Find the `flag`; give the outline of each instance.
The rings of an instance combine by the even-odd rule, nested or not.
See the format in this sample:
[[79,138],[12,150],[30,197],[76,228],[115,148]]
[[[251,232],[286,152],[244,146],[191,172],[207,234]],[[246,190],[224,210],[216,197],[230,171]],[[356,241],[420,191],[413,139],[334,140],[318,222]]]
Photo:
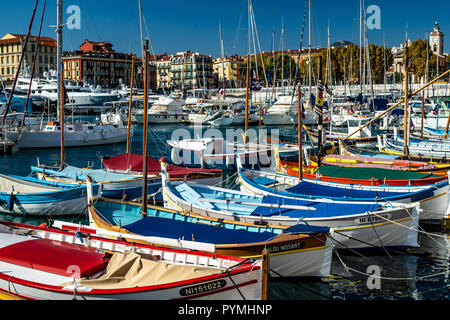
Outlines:
[[438,114],[439,110],[439,101],[438,99],[436,106],[435,104],[435,108],[433,110],[433,114],[436,115]]
[[64,102],[65,104],[69,103],[69,100],[66,88],[64,82],[62,82],[62,86],[61,90],[62,88],[64,95]]
[[323,83],[319,80],[317,87],[318,91],[318,97],[316,98],[315,105],[315,112],[320,116],[324,115],[323,114],[323,102],[324,104],[323,95],[324,87]]
[[253,79],[251,81],[251,91],[257,91],[261,90],[261,81],[259,79],[258,75],[254,69],[253,71]]
[[326,91],[328,95],[333,95],[333,93],[331,89],[332,88],[329,88],[325,83],[325,87],[324,85],[325,89],[325,91]]
[[315,97],[312,93],[311,95],[310,93],[309,104],[311,106],[315,105]]
[[257,80],[252,80],[251,85],[251,91],[257,91],[261,90],[261,81],[260,81],[256,79]]

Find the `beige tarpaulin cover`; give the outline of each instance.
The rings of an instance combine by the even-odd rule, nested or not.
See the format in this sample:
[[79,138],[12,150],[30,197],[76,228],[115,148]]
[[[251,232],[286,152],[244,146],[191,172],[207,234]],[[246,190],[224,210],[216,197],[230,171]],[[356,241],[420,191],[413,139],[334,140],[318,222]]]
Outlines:
[[174,265],[159,261],[151,260],[151,256],[138,254],[133,252],[127,253],[114,253],[110,261],[107,266],[105,274],[96,279],[82,279],[79,283],[80,286],[84,286],[96,289],[106,289],[138,287],[152,285],[162,284],[185,280],[217,273],[221,270],[214,268],[204,268],[192,266],[180,265]]

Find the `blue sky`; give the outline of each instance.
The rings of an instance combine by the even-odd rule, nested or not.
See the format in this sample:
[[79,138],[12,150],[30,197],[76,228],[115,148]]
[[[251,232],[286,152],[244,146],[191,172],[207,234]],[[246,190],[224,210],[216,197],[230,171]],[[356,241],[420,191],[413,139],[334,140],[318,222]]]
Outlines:
[[[215,57],[220,57],[219,22],[222,26],[226,54],[246,54],[248,50],[247,43],[247,0],[174,0],[170,1],[142,0],[143,11],[150,37],[152,48],[155,53],[171,53],[188,50],[209,54]],[[64,30],[64,50],[77,50],[84,39],[111,42],[117,51],[141,53],[140,45],[138,0],[64,0],[64,13],[69,5],[79,5],[81,12],[81,30]],[[439,21],[441,30],[446,36],[444,43],[445,52],[450,51],[450,19],[448,19],[450,4],[449,0],[433,0],[426,3],[416,0],[400,0],[396,1],[378,0],[365,0],[365,9],[370,5],[376,5],[380,8],[381,28],[368,31],[369,42],[382,45],[385,37],[387,47],[400,44],[405,38],[406,28],[410,39],[425,38],[425,32],[432,32],[435,21]],[[298,49],[305,4],[305,0],[252,0],[258,33],[262,50],[267,51],[272,50],[272,31],[275,31],[275,49],[280,49],[280,39],[282,23],[285,29],[284,49]],[[312,47],[327,45],[327,25],[330,24],[331,42],[343,39],[359,44],[359,0],[312,0]],[[11,33],[26,33],[34,5],[36,0],[21,0],[8,3],[8,8],[0,11],[0,29],[2,34]],[[56,0],[47,0],[47,8],[43,28],[43,35],[56,37],[54,30],[48,26],[56,24]],[[33,34],[37,34],[43,1],[40,0],[33,28]],[[308,44],[308,28],[306,23],[303,45],[304,49]],[[64,21],[70,16],[65,12]],[[144,25],[144,36],[148,34]]]

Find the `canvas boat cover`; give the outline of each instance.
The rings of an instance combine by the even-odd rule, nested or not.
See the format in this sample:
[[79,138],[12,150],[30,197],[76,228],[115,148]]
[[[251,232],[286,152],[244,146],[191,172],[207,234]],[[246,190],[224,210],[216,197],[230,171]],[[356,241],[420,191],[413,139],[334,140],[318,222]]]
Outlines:
[[426,173],[411,171],[407,171],[393,170],[378,168],[364,168],[348,167],[326,166],[322,166],[318,168],[316,173],[320,173],[324,176],[344,178],[360,179],[367,180],[374,179],[385,180],[413,180],[429,178],[440,178],[438,177],[446,178],[445,176],[437,175]]
[[[20,237],[26,239],[21,241],[4,247],[0,249],[0,260],[9,263],[25,267],[70,277],[72,273],[68,273],[69,267],[75,265],[79,268],[80,276],[88,276],[104,269],[109,260],[104,260],[104,253],[97,252],[96,249],[54,240],[46,239],[41,239],[25,240],[29,238],[21,236]],[[19,237],[19,236],[7,235],[13,237]]]
[[157,261],[156,257],[147,255],[143,255],[133,252],[122,253],[116,252],[111,258],[106,268],[106,273],[96,279],[81,279],[80,285],[96,289],[111,289],[140,287],[165,284],[197,278],[220,273],[221,269],[194,266],[190,265],[179,265],[171,264],[161,261]]
[[[269,231],[254,232],[241,229],[232,229],[224,227],[214,226],[198,223],[155,217],[148,216],[123,227],[130,232],[146,236],[168,237],[166,238],[193,240],[200,242],[219,244],[243,244],[268,241],[277,236],[277,234]],[[295,228],[291,227],[283,230],[283,233],[292,234],[308,234],[328,232],[330,228],[301,225]]]
[[[341,217],[349,215],[364,213],[370,211],[378,211],[382,207],[378,204],[335,203],[331,202],[325,202],[311,201],[299,199],[286,198],[268,195],[264,197],[262,203],[269,204],[274,204],[273,208],[265,207],[258,207],[253,211],[251,215],[262,216],[273,216],[280,215],[295,218],[322,218]],[[313,207],[317,210],[302,210],[279,208],[276,205],[292,205]]]
[[277,236],[271,232],[252,232],[245,230],[234,230],[220,227],[194,223],[157,217],[148,216],[139,219],[135,222],[122,227],[126,229],[130,232],[146,236],[152,236],[176,239],[194,240],[200,242],[219,244],[237,244],[257,242],[267,241]]
[[[120,155],[112,157],[104,156],[102,162],[105,168],[112,170],[116,170],[125,171],[129,170],[133,172],[143,172],[143,156],[137,154],[125,153]],[[167,164],[167,171],[172,178],[187,176],[193,174],[213,174],[222,173],[221,169],[190,168],[178,166],[171,164]],[[159,174],[161,171],[161,165],[159,161],[149,156],[147,158],[147,174]]]
[[105,170],[97,169],[85,169],[71,166],[67,166],[62,170],[58,172],[69,177],[76,177],[79,179],[85,180],[87,175],[97,182],[116,181],[132,180],[140,177],[141,176],[109,172]]

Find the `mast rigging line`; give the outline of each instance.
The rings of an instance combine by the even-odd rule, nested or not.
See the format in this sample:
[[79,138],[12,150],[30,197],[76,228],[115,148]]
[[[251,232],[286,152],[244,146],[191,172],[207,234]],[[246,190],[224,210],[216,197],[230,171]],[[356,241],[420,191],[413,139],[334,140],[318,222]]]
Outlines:
[[7,102],[3,116],[3,125],[5,125],[6,117],[8,113],[9,108],[11,104],[13,95],[14,93],[18,78],[20,72],[20,68],[23,62],[23,61],[25,54],[26,49],[31,32],[32,27],[36,11],[39,1],[40,0],[36,0],[36,1],[31,19],[29,25],[27,35],[26,35],[24,43],[22,47],[22,51],[18,67],[17,67],[15,76],[13,82],[9,98]]
[[[292,96],[291,97],[291,103],[292,105],[294,95],[296,90],[297,78],[299,72],[300,62],[300,58],[303,45],[303,41],[304,29],[306,20],[306,16],[308,7],[308,0],[305,0],[305,4],[304,15],[302,25],[301,34],[300,38],[299,49],[297,59],[297,63],[294,80]],[[297,98],[300,99],[300,97]],[[299,85],[300,87],[300,82]]]
[[[258,45],[259,53],[261,59],[264,77],[265,77],[266,84],[268,84],[267,76],[265,71],[265,67],[263,61],[262,53],[260,43],[258,32],[256,25],[256,21],[254,13],[253,8],[251,1],[249,1],[250,3],[250,8],[252,24],[252,35],[253,33],[253,27],[255,30],[256,40]],[[256,50],[254,42],[255,42],[255,37],[253,37],[253,41],[255,53],[255,61],[257,61],[256,56]]]
[[36,40],[36,44],[35,49],[33,60],[30,76],[29,89],[28,87],[26,102],[24,108],[24,112],[23,114],[21,127],[23,127],[24,126],[27,108],[29,101],[31,89],[34,73],[37,57],[38,55],[39,43],[41,36],[41,32],[43,23],[43,19],[45,14],[46,4],[46,0],[44,0],[44,4],[43,6],[38,35]]

